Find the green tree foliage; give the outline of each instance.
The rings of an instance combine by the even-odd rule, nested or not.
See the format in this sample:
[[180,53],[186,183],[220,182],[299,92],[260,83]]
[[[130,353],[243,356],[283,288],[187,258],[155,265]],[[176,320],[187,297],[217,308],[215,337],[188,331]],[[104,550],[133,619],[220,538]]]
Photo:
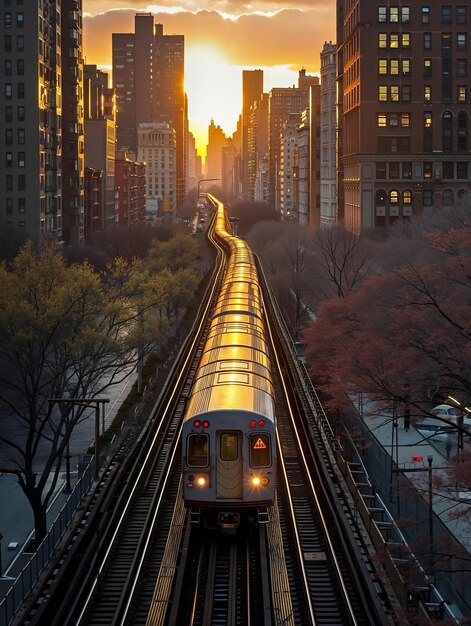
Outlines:
[[84,399],[97,396],[129,374],[136,362],[138,351],[142,354],[154,348],[159,340],[165,338],[167,321],[154,313],[168,298],[157,277],[150,275],[141,262],[118,259],[101,274],[96,273],[88,263],[67,266],[57,248],[52,244],[45,247],[39,256],[35,255],[31,244],[27,244],[16,257],[10,270],[4,263],[0,268],[0,404],[2,411],[0,434],[0,472],[14,474],[32,507],[35,521],[36,541],[40,541],[46,532],[46,511],[54,491],[68,440],[76,424],[85,418],[85,408],[67,403],[54,404],[50,398]]
[[196,261],[198,252],[197,243],[193,237],[187,233],[179,232],[171,240],[162,242],[155,240],[149,251],[148,259],[147,263],[150,270],[158,273],[164,269],[168,269],[173,272],[182,269],[188,268]]

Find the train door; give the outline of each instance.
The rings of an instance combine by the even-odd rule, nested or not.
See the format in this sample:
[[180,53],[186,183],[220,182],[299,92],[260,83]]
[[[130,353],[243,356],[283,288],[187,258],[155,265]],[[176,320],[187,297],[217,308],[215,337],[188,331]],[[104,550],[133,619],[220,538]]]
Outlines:
[[243,494],[243,483],[242,479],[243,473],[242,450],[242,435],[241,431],[217,431],[216,436],[216,442],[217,446],[216,455],[216,499],[233,499],[242,498]]

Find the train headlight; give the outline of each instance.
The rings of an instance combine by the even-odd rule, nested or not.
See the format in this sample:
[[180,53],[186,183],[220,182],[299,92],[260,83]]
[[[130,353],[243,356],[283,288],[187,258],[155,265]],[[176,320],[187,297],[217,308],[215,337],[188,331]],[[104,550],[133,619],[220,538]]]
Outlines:
[[251,483],[253,487],[267,486],[270,482],[268,477],[264,476],[261,476],[255,475],[251,477]]
[[198,487],[205,487],[207,484],[207,477],[203,475],[200,475],[196,477],[196,483]]
[[252,479],[252,484],[255,486],[259,486],[261,484],[261,480],[260,477],[256,476],[253,476]]

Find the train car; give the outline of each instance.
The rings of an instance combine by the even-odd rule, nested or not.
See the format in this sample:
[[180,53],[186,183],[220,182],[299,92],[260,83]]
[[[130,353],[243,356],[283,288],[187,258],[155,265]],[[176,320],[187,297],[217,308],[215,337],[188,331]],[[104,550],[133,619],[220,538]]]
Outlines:
[[259,282],[253,254],[246,243],[230,234],[226,213],[222,204],[218,202],[215,219],[215,237],[230,254],[221,291],[210,324],[210,328],[190,394],[182,429],[182,451],[183,493],[185,506],[190,508],[190,521],[228,530],[237,528],[243,516],[250,516],[260,523],[268,521],[268,506],[274,502],[276,475],[276,447],[274,394]]

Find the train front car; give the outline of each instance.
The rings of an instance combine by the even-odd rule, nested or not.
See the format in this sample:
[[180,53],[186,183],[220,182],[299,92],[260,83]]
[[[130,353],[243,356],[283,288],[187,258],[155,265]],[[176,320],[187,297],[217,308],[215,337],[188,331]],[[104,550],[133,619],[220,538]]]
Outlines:
[[215,232],[217,238],[229,252],[229,259],[224,280],[193,386],[184,419],[182,441],[184,500],[193,522],[204,521],[205,525],[233,529],[238,525],[244,513],[251,514],[260,522],[268,521],[267,507],[273,503],[275,491],[276,446],[274,396],[257,271],[252,253],[246,243],[228,233],[224,208],[221,203],[217,209]]

